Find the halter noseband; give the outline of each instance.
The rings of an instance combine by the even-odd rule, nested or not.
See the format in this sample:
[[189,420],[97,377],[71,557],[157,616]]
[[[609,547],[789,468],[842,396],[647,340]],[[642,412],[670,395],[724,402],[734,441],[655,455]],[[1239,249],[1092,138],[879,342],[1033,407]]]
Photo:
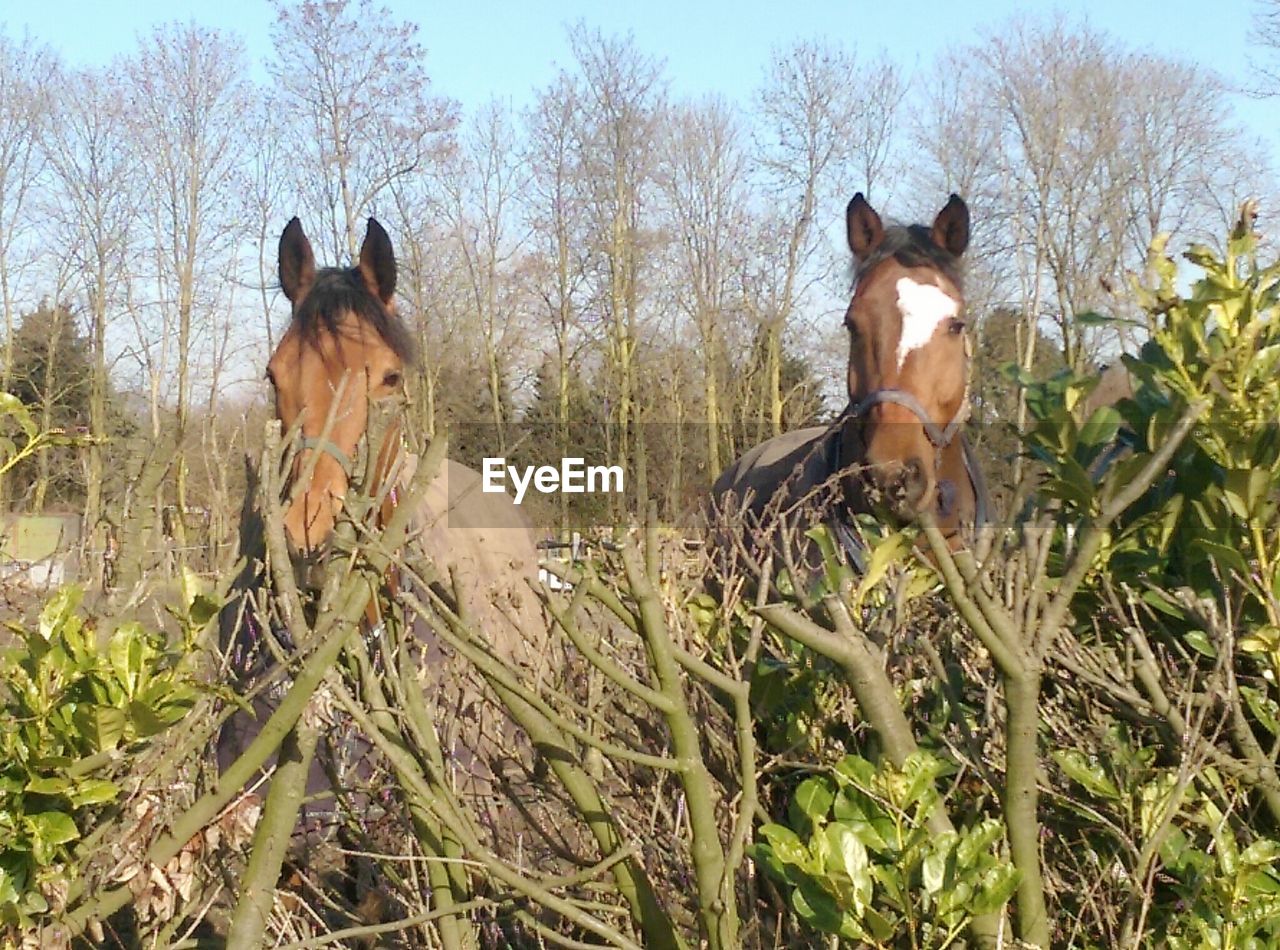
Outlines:
[[339,463],[345,473],[349,475],[353,468],[352,460],[344,451],[331,441],[321,437],[303,436],[299,441],[299,448],[326,453]]
[[[833,425],[835,437],[830,450],[835,454],[829,464],[833,471],[839,468],[841,423],[846,419],[861,419],[875,404],[892,403],[903,406],[918,417],[930,442],[939,450],[946,448],[960,432],[970,413],[969,389],[966,385],[961,404],[953,418],[944,427],[940,427],[930,419],[926,410],[913,395],[903,390],[887,388],[874,391],[855,404],[851,402]],[[982,525],[990,522],[989,505],[986,483],[978,460],[970,443],[961,436],[962,461],[975,497],[975,525]],[[853,553],[847,526],[837,524],[837,535],[847,552]],[[935,469],[941,469],[942,456],[940,451],[935,454]],[[861,553],[853,555],[856,563],[861,564]]]
[[[321,437],[303,436],[299,439],[299,448],[325,453],[332,457],[340,465],[347,477],[351,477],[354,465],[349,455],[330,440]],[[392,510],[399,505],[399,483],[393,483],[389,488],[387,497]],[[400,437],[396,458],[404,451],[405,447],[404,440]],[[396,459],[393,460],[388,469],[388,473],[394,473],[396,468]]]
[[929,417],[928,413],[916,397],[907,391],[894,388],[884,388],[873,391],[855,404],[851,402],[842,417],[860,419],[876,404],[891,403],[905,407],[919,419],[930,442],[938,449],[947,447],[967,420],[970,412],[967,384],[964,395],[955,415],[944,427],[940,427]]

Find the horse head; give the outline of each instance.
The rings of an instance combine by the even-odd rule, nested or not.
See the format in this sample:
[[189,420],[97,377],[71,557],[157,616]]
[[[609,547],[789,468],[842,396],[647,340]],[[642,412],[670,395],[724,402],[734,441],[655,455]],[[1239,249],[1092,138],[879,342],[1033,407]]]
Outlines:
[[863,466],[863,487],[882,497],[902,517],[911,517],[935,505],[944,517],[950,514],[956,494],[954,472],[944,472],[944,458],[968,415],[969,346],[959,260],[969,242],[969,212],[964,202],[954,193],[930,226],[886,226],[860,192],[849,202],[846,218],[848,242],[856,263],[853,295],[844,318],[850,341],[847,379],[849,406],[844,422],[846,443],[854,447]]
[[[376,220],[370,217],[356,266],[317,269],[312,249],[297,217],[286,226],[279,243],[279,272],[281,287],[292,306],[292,321],[268,363],[267,376],[274,390],[276,413],[286,431],[297,425],[302,435],[292,474],[294,481],[310,473],[309,482],[295,493],[284,518],[288,541],[299,554],[312,555],[322,549],[331,534],[351,477],[352,460],[368,425],[371,403],[401,397],[406,367],[413,362],[413,342],[399,318],[395,307],[396,263],[390,239]],[[397,434],[390,431],[380,449],[375,472],[385,473],[393,461]]]

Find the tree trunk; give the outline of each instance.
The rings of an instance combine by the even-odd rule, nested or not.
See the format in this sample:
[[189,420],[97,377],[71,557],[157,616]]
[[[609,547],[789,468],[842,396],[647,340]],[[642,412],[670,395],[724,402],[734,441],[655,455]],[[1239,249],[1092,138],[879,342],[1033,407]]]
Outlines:
[[771,428],[770,434],[776,437],[783,433],[783,400],[781,382],[782,343],[783,319],[781,318],[769,327],[767,338],[768,388],[768,416]]
[[85,506],[85,524],[91,527],[96,525],[102,514],[102,484],[104,477],[104,445],[106,437],[107,395],[107,371],[105,349],[107,290],[106,266],[100,251],[92,300],[93,338],[93,370],[90,382],[90,433],[92,440],[88,448],[88,465]]
[[1038,776],[1040,761],[1038,748],[1040,677],[1037,673],[1028,672],[1015,676],[1006,675],[1004,679],[1007,714],[1005,811],[1012,859],[1021,876],[1016,896],[1018,936],[1028,943],[1045,949],[1050,946],[1050,931],[1041,872],[1038,809]]
[[[3,347],[3,358],[0,362],[0,392],[9,392],[12,379],[12,370],[14,353],[13,346],[15,330],[13,312],[13,303],[10,290],[7,255],[4,250],[4,246],[0,244],[0,304],[4,308],[5,336]],[[0,511],[8,511],[8,482],[5,473],[0,472]]]
[[[49,432],[53,427],[53,414],[57,382],[58,343],[61,335],[62,309],[55,304],[52,315],[52,322],[46,347],[45,368],[41,397],[41,419],[40,432]],[[37,454],[37,466],[38,474],[31,505],[33,513],[42,513],[44,509],[50,475],[50,452],[46,450]]]
[[718,378],[719,350],[715,334],[715,322],[713,318],[702,320],[702,330],[704,357],[704,392],[708,473],[713,480],[722,470],[719,433],[720,421],[719,390]]
[[[568,343],[564,333],[559,333],[557,343],[557,438],[561,457],[567,457],[569,453],[570,423],[570,382],[568,352]],[[560,522],[559,527],[562,538],[568,539],[570,530],[569,505],[569,497],[567,492],[557,492]]]

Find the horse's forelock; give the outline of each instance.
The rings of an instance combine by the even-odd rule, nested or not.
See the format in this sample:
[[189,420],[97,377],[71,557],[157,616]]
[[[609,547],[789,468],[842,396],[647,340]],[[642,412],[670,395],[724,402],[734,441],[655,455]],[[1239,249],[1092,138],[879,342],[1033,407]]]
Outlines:
[[407,364],[417,364],[417,355],[414,340],[402,321],[371,291],[358,268],[326,268],[319,271],[310,290],[294,311],[293,321],[304,337],[314,340],[322,332],[337,335],[346,315],[350,314],[373,328],[398,357]]
[[907,225],[894,224],[885,228],[883,239],[875,251],[864,260],[855,261],[851,280],[855,286],[881,264],[890,259],[905,267],[928,267],[937,270],[949,279],[956,289],[963,293],[963,271],[961,259],[935,243],[928,228],[919,224]]

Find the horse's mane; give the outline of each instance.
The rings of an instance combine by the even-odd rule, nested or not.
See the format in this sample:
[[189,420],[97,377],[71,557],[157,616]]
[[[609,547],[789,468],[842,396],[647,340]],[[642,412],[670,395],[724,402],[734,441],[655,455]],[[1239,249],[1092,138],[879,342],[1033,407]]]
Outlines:
[[883,261],[892,258],[904,267],[933,267],[942,272],[963,293],[963,271],[960,258],[952,254],[934,242],[929,228],[919,224],[907,225],[894,224],[885,227],[882,240],[876,250],[865,259],[855,262],[852,281],[855,285],[868,273]]
[[311,287],[292,318],[303,335],[313,340],[321,330],[338,335],[342,316],[349,312],[373,328],[390,348],[407,364],[416,364],[417,358],[415,342],[403,322],[370,291],[358,268],[329,268],[319,269]]

